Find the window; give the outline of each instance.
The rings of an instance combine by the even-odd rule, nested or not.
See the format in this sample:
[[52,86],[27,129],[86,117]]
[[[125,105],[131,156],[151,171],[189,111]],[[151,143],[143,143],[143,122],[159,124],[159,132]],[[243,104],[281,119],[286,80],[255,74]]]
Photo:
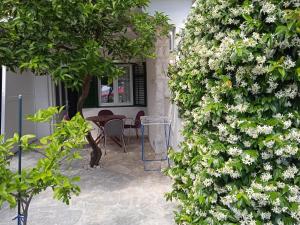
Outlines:
[[92,78],[89,94],[85,102],[84,108],[112,107],[133,106],[138,106],[143,107],[147,106],[147,91],[146,66],[146,62],[139,62],[141,63],[125,64],[119,64],[119,66],[123,67],[126,73],[121,77],[112,81],[106,78],[99,80],[95,77]]
[[176,37],[176,29],[174,26],[169,33],[169,48],[170,52],[174,51],[175,50],[176,40],[175,41]]
[[111,82],[108,78],[104,78],[98,81],[98,92],[99,106],[118,106],[133,105],[133,78],[132,71],[133,73],[132,65],[128,64],[124,65],[119,65],[125,71],[124,75],[123,75],[112,81]]

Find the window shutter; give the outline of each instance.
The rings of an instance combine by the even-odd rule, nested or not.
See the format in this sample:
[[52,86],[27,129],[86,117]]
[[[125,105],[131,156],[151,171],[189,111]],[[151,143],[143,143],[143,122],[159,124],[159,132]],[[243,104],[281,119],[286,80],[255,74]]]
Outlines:
[[90,82],[90,87],[89,94],[85,102],[84,107],[87,108],[98,108],[99,103],[98,100],[98,78],[94,76],[93,77],[91,83]]
[[133,67],[133,85],[134,91],[133,89],[134,99],[134,105],[137,106],[146,106],[147,104],[147,92],[146,73],[146,62],[142,62],[144,63],[134,64]]

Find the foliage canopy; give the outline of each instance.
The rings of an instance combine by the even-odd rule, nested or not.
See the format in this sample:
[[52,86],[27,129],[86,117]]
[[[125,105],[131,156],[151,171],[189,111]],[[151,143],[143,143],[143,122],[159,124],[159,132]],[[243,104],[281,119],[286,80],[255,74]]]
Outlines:
[[[30,1],[16,0],[0,0],[0,63],[12,69],[30,70],[37,75],[49,74],[56,81],[62,81],[66,86],[80,90],[81,94],[77,103],[77,111],[81,113],[90,88],[90,83],[93,76],[100,78],[105,76],[111,79],[122,74],[122,70],[116,66],[116,62],[125,62],[131,59],[138,59],[153,56],[154,44],[158,35],[167,34],[169,29],[168,18],[161,13],[157,13],[152,17],[143,10],[148,4],[150,0],[45,0],[41,1],[35,0]],[[90,133],[86,136],[93,150],[90,163],[92,167],[99,164],[102,154]]]
[[149,0],[128,0],[124,1],[116,0],[56,0],[34,1],[10,0],[0,0],[0,62],[11,68],[29,69],[38,75],[50,74],[55,80],[59,80],[72,87],[80,87],[86,75],[99,76],[116,75],[121,74],[114,65],[114,60],[126,60],[136,57],[147,57],[152,56],[154,43],[157,33],[157,27],[161,28],[163,33],[168,30],[167,17],[160,13],[150,16],[141,9],[147,6]]

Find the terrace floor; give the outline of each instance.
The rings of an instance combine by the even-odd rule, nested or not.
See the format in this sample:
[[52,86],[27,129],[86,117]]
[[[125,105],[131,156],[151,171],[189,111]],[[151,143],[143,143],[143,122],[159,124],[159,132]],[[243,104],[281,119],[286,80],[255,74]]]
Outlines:
[[[30,207],[28,222],[29,225],[132,225],[174,225],[173,215],[174,205],[165,201],[164,193],[169,191],[171,187],[171,181],[160,172],[145,172],[140,156],[140,144],[138,142],[127,145],[127,153],[123,153],[123,150],[114,144],[109,143],[107,155],[102,158],[101,168],[88,168],[89,153],[90,149],[84,149],[83,154],[83,160],[74,163],[67,173],[80,176],[81,180],[79,184],[81,188],[81,192],[79,196],[73,197],[69,206],[52,199],[52,191],[48,190],[35,197]],[[0,225],[4,225],[17,224],[12,219],[16,214],[16,210],[4,206],[0,211]],[[31,166],[36,160],[38,156],[32,153],[24,154],[23,161],[24,166]]]

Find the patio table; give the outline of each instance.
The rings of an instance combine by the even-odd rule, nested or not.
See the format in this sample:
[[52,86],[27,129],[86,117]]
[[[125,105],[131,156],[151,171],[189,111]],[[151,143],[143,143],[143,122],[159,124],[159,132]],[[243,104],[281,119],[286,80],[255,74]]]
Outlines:
[[[127,117],[123,115],[103,115],[101,116],[95,116],[87,117],[86,120],[89,121],[93,122],[99,129],[103,129],[103,125],[110,120],[115,119],[124,119]],[[101,132],[96,139],[95,141],[97,145],[100,143],[103,137],[103,135]],[[112,140],[120,146],[122,145],[115,139]]]

